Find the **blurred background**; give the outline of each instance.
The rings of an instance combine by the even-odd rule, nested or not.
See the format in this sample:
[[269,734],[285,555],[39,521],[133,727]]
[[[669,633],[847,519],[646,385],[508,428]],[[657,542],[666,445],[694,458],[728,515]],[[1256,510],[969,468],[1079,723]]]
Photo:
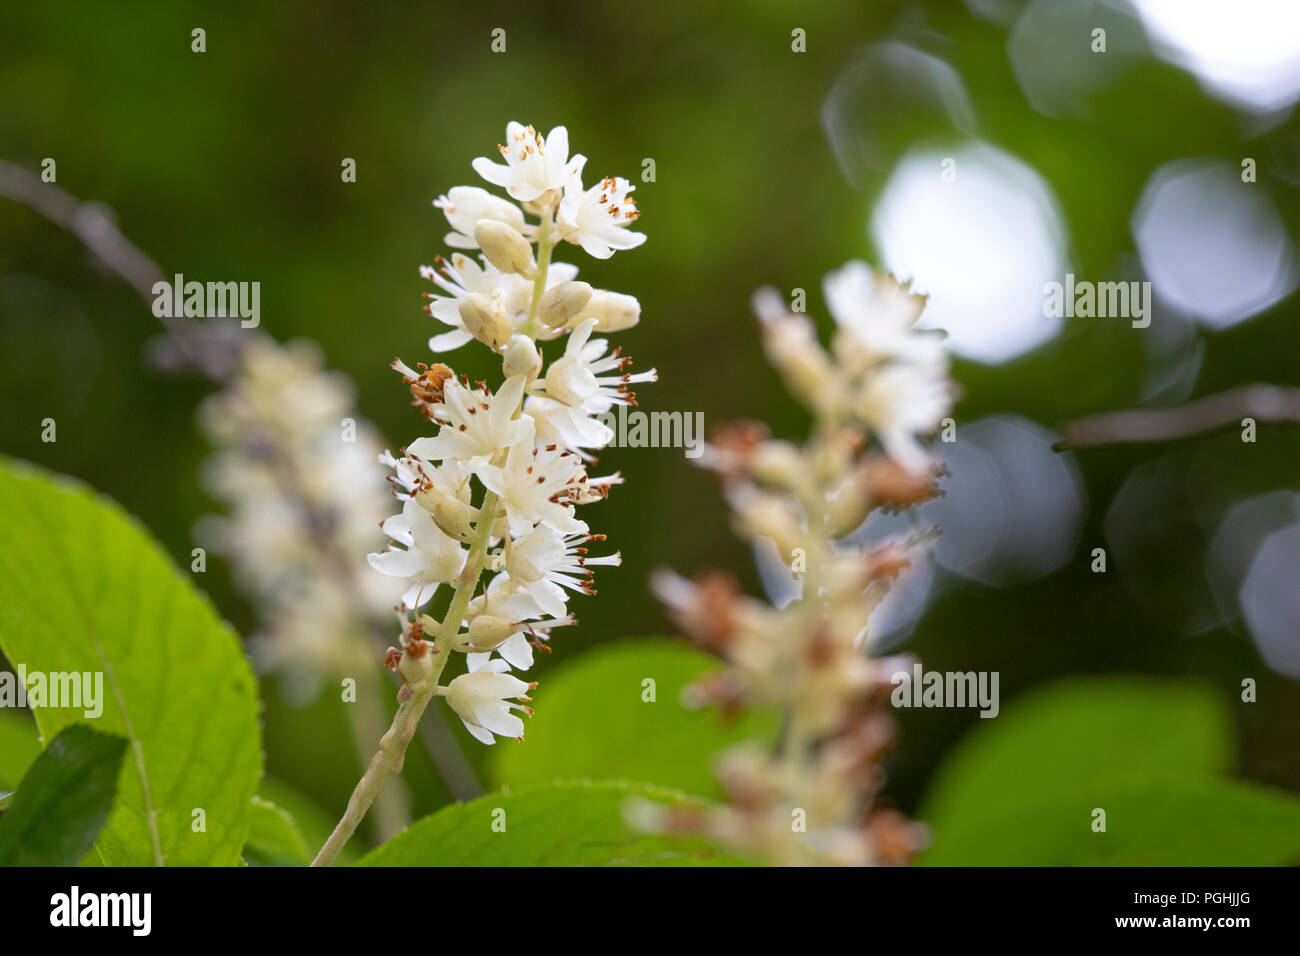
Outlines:
[[[8,4],[0,13],[0,157],[35,171],[54,157],[60,188],[111,207],[123,232],[171,276],[261,282],[261,328],[280,341],[310,337],[355,384],[358,405],[394,450],[422,432],[388,360],[425,361],[436,323],[421,311],[419,267],[442,252],[446,222],[430,201],[457,184],[478,184],[469,160],[492,152],[508,120],[567,129],[590,174],[632,178],[648,243],[602,263],[571,254],[587,281],[638,296],[644,320],[617,343],[661,381],[638,390],[643,408],[767,420],[780,437],[800,438],[808,421],[763,360],[747,300],[758,285],[807,290],[809,310],[828,331],[820,278],[850,258],[866,258],[912,278],[931,297],[927,321],[948,331],[962,388],[945,498],[906,518],[881,519],[872,534],[904,521],[941,524],[945,535],[875,623],[880,644],[916,653],[930,670],[999,670],[1003,708],[1062,677],[1137,672],[1210,688],[1231,720],[1237,776],[1300,792],[1300,429],[1262,424],[1252,445],[1233,427],[1182,439],[1056,452],[1063,422],[1099,412],[1175,405],[1250,382],[1299,385],[1295,236],[1300,234],[1300,8],[1291,2],[1175,3],[1162,0],[889,0],[800,4],[750,3],[541,3]],[[0,198],[0,451],[88,481],[137,516],[186,565],[200,517],[218,510],[197,479],[210,447],[194,424],[205,381],[157,372],[144,357],[160,327],[135,292],[88,257],[80,242],[24,206]],[[623,551],[623,567],[600,574],[600,597],[575,604],[582,626],[558,633],[535,678],[607,641],[672,630],[645,584],[655,566],[736,568],[752,593],[763,589],[752,555],[731,536],[719,489],[673,449],[609,449],[600,462],[629,480],[590,520]],[[337,814],[358,774],[332,700],[298,707],[271,677],[263,683],[268,771]],[[890,799],[916,813],[942,759],[978,720],[973,710],[904,711],[901,746],[889,763]],[[1155,299],[1148,329],[1117,319],[1044,317],[1043,283],[1149,279]],[[242,635],[257,619],[217,559],[200,582]],[[407,762],[418,812],[438,807],[448,796],[422,753]],[[458,371],[495,375],[483,351],[454,353]],[[42,444],[40,421],[57,419],[59,442]],[[1257,681],[1257,702],[1240,703],[1243,679]],[[506,53],[491,53],[491,30],[506,30]],[[206,30],[206,53],[190,51],[194,28]],[[356,183],[340,180],[345,157],[356,159]],[[1093,572],[1094,548],[1106,549],[1106,572]]]

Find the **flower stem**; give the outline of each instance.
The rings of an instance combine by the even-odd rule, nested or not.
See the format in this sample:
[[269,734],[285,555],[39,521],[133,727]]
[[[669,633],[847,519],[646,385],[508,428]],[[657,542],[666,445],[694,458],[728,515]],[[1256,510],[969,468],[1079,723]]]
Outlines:
[[553,222],[551,214],[547,214],[542,217],[537,236],[538,253],[537,257],[538,261],[532,297],[526,323],[521,331],[535,339],[538,330],[536,319],[540,301],[546,290],[547,277],[553,246],[549,239]]
[[475,523],[475,537],[458,580],[451,603],[434,639],[435,651],[433,671],[398,707],[390,727],[381,739],[379,748],[353,792],[343,816],[313,861],[312,866],[330,866],[364,818],[387,778],[402,769],[407,747],[417,731],[420,718],[438,689],[438,681],[451,653],[451,646],[476,589],[483,570],[498,501],[497,495],[489,491],[485,495]]

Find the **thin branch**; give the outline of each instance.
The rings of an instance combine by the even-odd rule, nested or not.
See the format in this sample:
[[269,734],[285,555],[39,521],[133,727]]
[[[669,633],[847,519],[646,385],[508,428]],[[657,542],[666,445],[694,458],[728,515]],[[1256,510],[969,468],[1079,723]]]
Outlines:
[[[70,232],[103,265],[135,290],[154,314],[154,285],[169,281],[157,263],[126,238],[118,227],[112,210],[102,203],[82,201],[55,184],[42,181],[34,172],[0,158],[0,194],[31,209],[52,223]],[[190,365],[216,381],[223,382],[233,372],[234,364],[228,348],[220,348],[221,355],[210,354],[208,328],[185,315],[157,315],[175,347]]]
[[1281,424],[1300,424],[1300,388],[1265,384],[1252,384],[1204,397],[1181,405],[1165,408],[1128,410],[1085,417],[1067,422],[1057,428],[1063,437],[1057,448],[1073,449],[1115,444],[1168,441],[1231,427],[1239,427],[1243,419],[1250,418],[1258,422]]
[[53,183],[45,183],[33,172],[0,158],[0,194],[29,207],[53,223],[69,231],[108,268],[135,289],[148,304],[152,305],[154,284],[167,279],[159,266],[121,233],[109,208],[99,203],[81,201]]

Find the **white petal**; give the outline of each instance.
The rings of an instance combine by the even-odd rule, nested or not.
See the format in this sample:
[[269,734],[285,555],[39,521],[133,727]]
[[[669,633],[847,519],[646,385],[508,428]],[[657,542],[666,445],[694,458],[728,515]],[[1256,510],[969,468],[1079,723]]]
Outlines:
[[417,552],[394,549],[387,551],[368,555],[368,562],[376,570],[384,574],[395,577],[408,578],[418,574],[425,570],[427,565],[423,555]]
[[457,328],[450,331],[433,336],[429,339],[428,344],[431,351],[439,353],[453,350],[467,343],[473,338],[472,334],[462,328]]
[[462,722],[470,734],[480,741],[487,745],[494,745],[495,739],[491,732],[462,718]]
[[496,650],[502,658],[519,670],[526,670],[533,665],[533,648],[524,632],[517,632],[500,645]]
[[545,613],[554,617],[561,617],[566,613],[565,596],[564,590],[552,582],[545,580],[541,580],[532,583],[527,586],[528,593]]
[[524,732],[524,725],[522,720],[510,712],[502,705],[490,708],[485,708],[481,715],[481,722],[484,727],[493,732],[502,736],[513,738],[521,737]]
[[381,529],[387,536],[408,547],[413,546],[414,541],[409,529],[408,521],[404,513],[391,516],[383,522]]
[[506,165],[494,163],[486,157],[477,157],[472,162],[472,168],[485,180],[495,185],[504,186],[512,179],[510,167]]

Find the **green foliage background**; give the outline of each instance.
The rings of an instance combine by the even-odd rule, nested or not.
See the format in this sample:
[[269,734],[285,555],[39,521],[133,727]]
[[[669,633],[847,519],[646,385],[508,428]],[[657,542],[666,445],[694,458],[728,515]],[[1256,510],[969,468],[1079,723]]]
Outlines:
[[[443,220],[429,201],[452,186],[476,181],[468,163],[501,139],[507,120],[567,126],[591,173],[637,176],[644,156],[656,159],[657,182],[637,188],[647,245],[603,263],[578,260],[588,280],[639,296],[644,323],[620,339],[641,368],[657,366],[661,382],[640,392],[647,408],[702,411],[711,424],[740,415],[770,421],[779,435],[800,436],[806,421],[762,359],[746,303],[758,284],[808,288],[812,313],[821,314],[820,276],[848,258],[873,255],[864,225],[880,180],[856,191],[843,177],[820,126],[819,109],[833,82],[869,42],[901,37],[948,59],[968,86],[984,138],[1037,168],[1055,191],[1067,220],[1076,272],[1100,275],[1133,250],[1128,221],[1145,180],[1158,165],[1185,156],[1265,155],[1234,112],[1205,98],[1187,74],[1149,60],[1089,99],[1090,115],[1061,122],[1030,110],[1007,61],[1005,29],[974,18],[960,2],[689,3],[377,4],[376,3],[7,4],[0,14],[0,156],[34,169],[56,157],[60,187],[112,206],[125,233],[171,274],[261,281],[263,328],[281,340],[309,336],[357,383],[359,404],[395,448],[420,432],[387,363],[393,355],[422,361],[433,322],[420,311],[418,266],[442,251]],[[0,202],[0,451],[82,479],[141,519],[178,564],[187,566],[196,517],[214,509],[195,479],[207,449],[193,426],[202,383],[159,376],[142,359],[157,324],[132,291],[88,261],[78,243],[28,210]],[[1136,605],[1115,576],[1089,574],[1085,558],[1116,489],[1135,464],[1164,453],[1218,455],[1221,487],[1239,495],[1296,484],[1300,433],[1270,428],[1246,458],[1230,435],[1183,443],[1173,449],[1127,448],[1082,454],[1090,509],[1076,560],[1035,585],[1003,591],[968,583],[944,593],[908,645],[933,670],[1000,670],[1004,716],[1021,697],[1066,676],[1138,672],[1196,685],[1222,716],[1225,774],[1300,791],[1300,700],[1295,683],[1269,672],[1244,634],[1224,627],[1190,639]],[[617,638],[671,631],[645,584],[652,567],[736,567],[757,593],[748,551],[731,537],[716,487],[673,451],[613,449],[601,461],[629,478],[598,519],[626,560],[601,576],[599,598],[579,601],[580,628],[557,632],[556,651],[537,665],[540,738],[552,673]],[[961,421],[1009,410],[1051,426],[1067,416],[1132,405],[1144,359],[1140,338],[1075,324],[1047,348],[998,369],[958,363]],[[267,772],[337,814],[358,772],[337,745],[347,732],[332,701],[294,709],[262,680]],[[1209,338],[1197,395],[1255,379],[1300,385],[1294,296],[1251,321]],[[946,753],[979,721],[971,711],[905,712],[902,748],[890,764],[889,796],[910,813],[930,807],[926,791]],[[200,583],[240,634],[250,633],[254,618],[215,559]],[[420,754],[407,769],[422,813],[444,804],[447,795]],[[1291,189],[1261,174],[1292,234],[1300,234],[1300,208]],[[488,362],[466,350],[455,359],[471,375],[488,372]],[[1259,703],[1238,702],[1243,676],[1259,680]],[[489,53],[489,31],[507,29],[508,54]],[[792,27],[808,30],[808,53],[790,53]],[[40,420],[58,420],[58,444],[40,442]],[[487,779],[499,772],[477,745],[469,751]],[[207,30],[207,53],[190,53],[190,29]],[[341,158],[357,159],[358,182],[340,182]],[[1193,736],[1189,724],[1175,723],[1168,734]]]

